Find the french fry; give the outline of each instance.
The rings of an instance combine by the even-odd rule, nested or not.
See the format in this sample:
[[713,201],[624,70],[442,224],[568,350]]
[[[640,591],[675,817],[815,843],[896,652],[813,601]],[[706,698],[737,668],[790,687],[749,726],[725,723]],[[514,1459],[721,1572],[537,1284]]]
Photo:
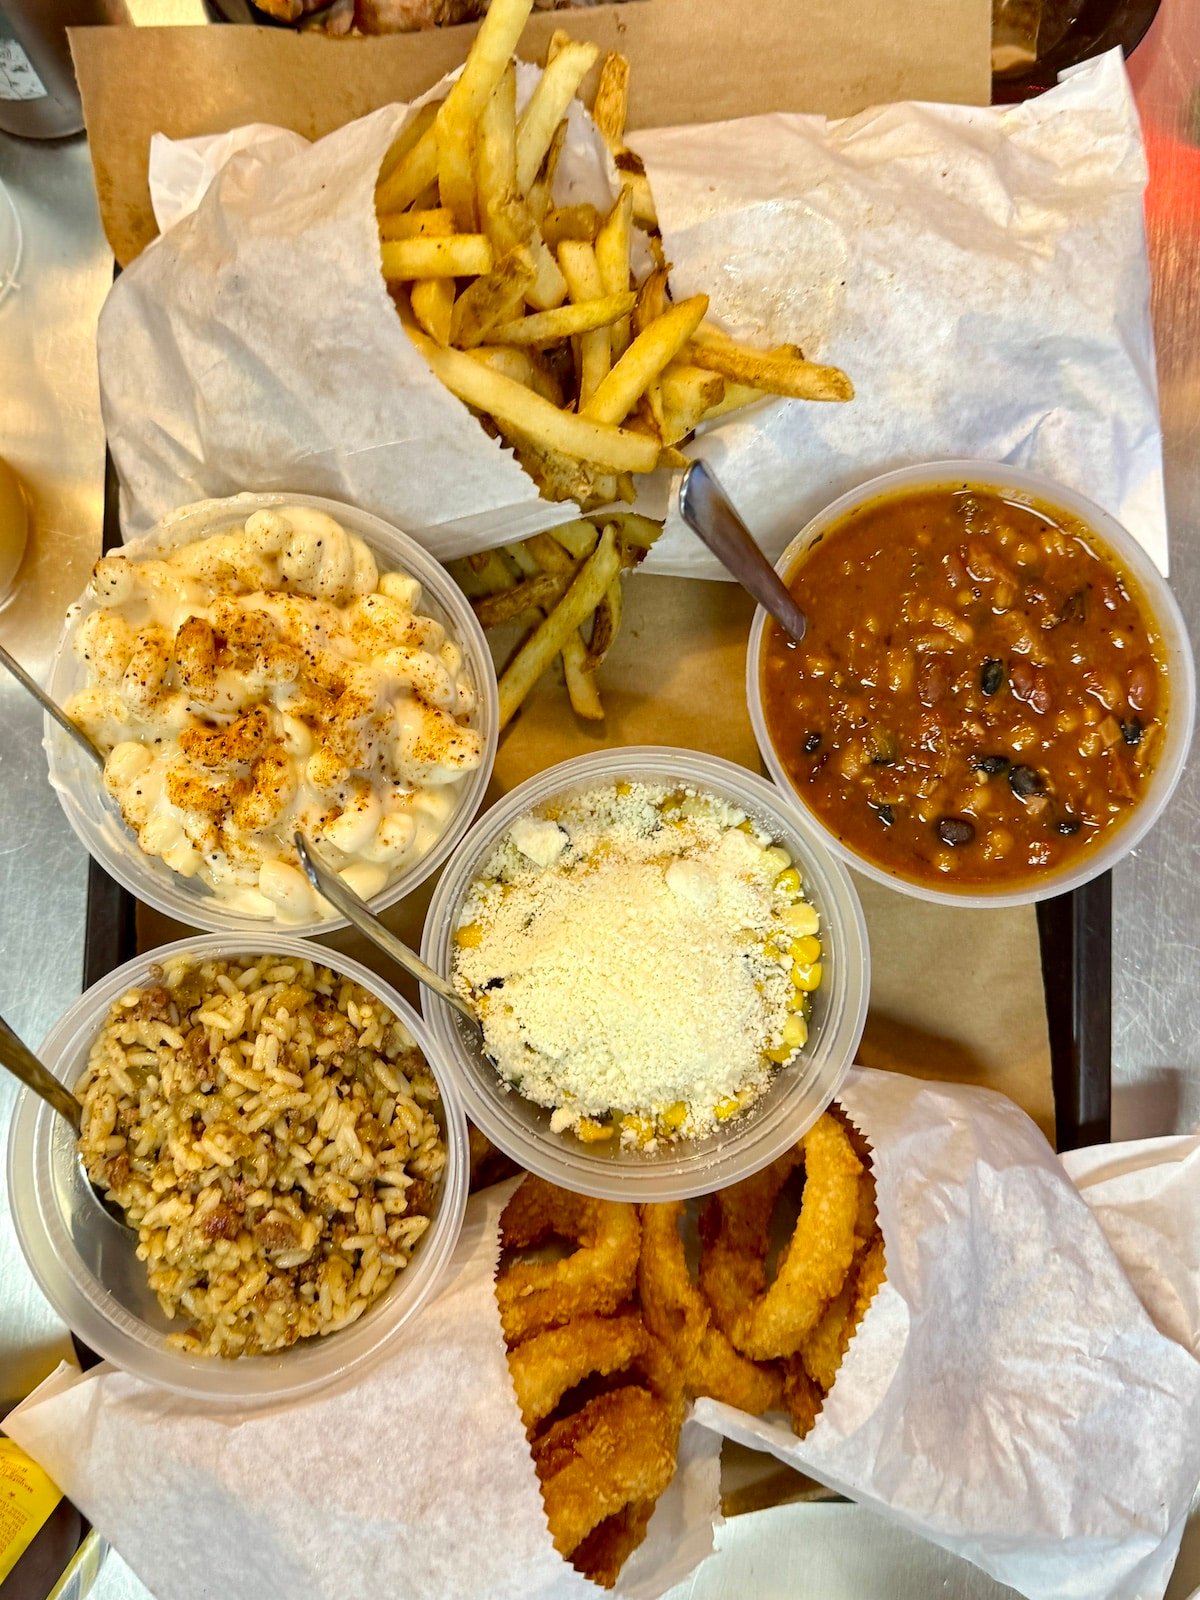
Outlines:
[[480,216],[486,218],[490,209],[514,195],[516,164],[515,74],[511,69],[503,73],[482,109],[479,119],[476,155],[476,176]]
[[603,296],[520,317],[495,328],[491,336],[497,344],[542,346],[596,329],[605,328],[632,308],[635,298],[631,291],[623,295]]
[[524,578],[534,577],[545,570],[536,559],[532,551],[528,550],[527,541],[507,544],[503,548],[504,554],[509,561]]
[[695,422],[723,399],[726,386],[725,380],[718,374],[681,362],[672,362],[664,369],[660,379],[667,428],[677,430],[672,438],[664,437],[664,443],[675,443],[695,426]]
[[549,530],[549,536],[562,546],[565,551],[576,561],[586,559],[595,547],[599,536],[598,530],[592,522],[581,517]]
[[658,441],[560,410],[520,384],[515,383],[459,350],[442,349],[414,328],[409,334],[436,376],[465,403],[492,416],[502,429],[579,461],[593,463],[612,472],[653,470],[658,454]]
[[755,350],[730,341],[705,338],[699,343],[693,342],[688,359],[693,365],[718,373],[728,379],[773,394],[814,401],[846,402],[853,398],[853,386],[846,374],[836,367],[813,363],[793,356]]
[[451,343],[464,348],[481,343],[490,336],[492,329],[509,321],[518,314],[536,275],[532,258],[528,251],[518,247],[501,257],[492,271],[478,278],[459,294],[452,312]]
[[562,388],[554,374],[541,358],[538,352],[512,346],[481,345],[471,348],[467,354],[515,382],[523,384],[560,409],[564,403]]
[[562,597],[570,583],[574,568],[571,573],[557,574],[540,571],[511,588],[474,599],[472,603],[477,619],[486,630],[516,621],[527,612],[554,606]]
[[654,321],[663,315],[669,304],[667,295],[668,279],[667,269],[660,267],[651,271],[639,287],[636,306],[631,319],[631,331],[635,337],[641,333]]
[[630,555],[625,564],[632,565],[641,560],[662,533],[663,524],[638,513],[617,511],[605,515],[605,521],[611,523],[616,530],[619,544]]
[[388,178],[378,185],[376,191],[376,207],[378,212],[401,212],[408,208],[437,180],[437,141],[432,121],[415,146],[404,155]]
[[493,251],[490,241],[482,234],[454,234],[444,237],[423,237],[381,243],[383,276],[391,282],[419,278],[471,276],[490,273],[493,265]]
[[516,586],[518,579],[500,551],[494,548],[485,551],[477,552],[467,558],[467,565],[473,577],[473,586],[477,594],[489,594],[505,591]]
[[452,214],[456,231],[462,233],[475,232],[479,227],[474,178],[474,122],[461,108],[453,109],[448,106],[446,115],[440,116],[436,125],[438,190],[442,207]]
[[471,46],[462,72],[450,90],[439,118],[461,110],[471,118],[478,118],[493,91],[511,65],[518,41],[533,7],[533,0],[492,0]]
[[[595,237],[595,248],[597,264],[605,290],[610,295],[628,288],[631,280],[630,255],[630,234],[632,214],[632,195],[624,188]],[[622,317],[610,330],[610,344],[611,360],[616,362],[628,346],[631,335],[630,319]]]
[[425,237],[448,236],[455,232],[454,220],[449,210],[439,208],[427,211],[413,211],[396,214],[392,213],[378,216],[381,241],[399,241]]
[[628,104],[629,64],[627,58],[618,53],[610,52],[606,56],[602,66],[592,111],[593,119],[601,135],[614,151],[623,147]]
[[[632,474],[626,472],[618,475],[616,482],[617,496],[626,503],[632,505],[637,500],[637,491]],[[662,465],[662,455],[660,451],[659,465]]]
[[583,240],[589,242],[595,241],[600,224],[599,212],[589,202],[547,209],[541,219],[541,233],[549,248],[554,249],[565,239]]
[[450,343],[452,318],[455,296],[454,282],[451,278],[421,279],[412,284],[410,297],[413,315],[418,325],[439,345],[445,346]]
[[650,323],[634,340],[586,404],[581,405],[581,417],[612,423],[623,421],[647,387],[687,343],[707,310],[708,298],[704,295],[697,295],[679,303]]
[[691,463],[691,459],[674,446],[664,446],[659,455],[658,462],[659,468],[678,469],[686,469]]
[[552,35],[547,48],[546,59],[547,67],[563,49],[572,42],[569,34],[563,28],[556,28]]
[[555,133],[582,81],[598,56],[598,47],[590,42],[568,41],[548,62],[518,122],[516,132],[516,181],[518,190],[523,194],[527,192],[537,176]]
[[622,591],[620,579],[616,578],[608,587],[594,614],[592,633],[587,652],[586,670],[593,674],[598,671],[609,651],[619,631],[622,618]]
[[556,129],[540,173],[528,191],[527,200],[531,212],[540,223],[550,207],[558,162],[565,142],[567,124],[565,118]]
[[561,575],[575,572],[578,564],[548,532],[530,536],[525,542],[525,548],[542,571]]
[[403,203],[385,207],[381,202],[381,194],[385,192],[393,175],[405,159],[409,157],[425,135],[432,129],[442,102],[428,103],[416,111],[393,140],[381,163],[376,180],[376,197],[377,209],[403,209]]
[[703,420],[711,420],[765,399],[771,398],[766,391],[747,385],[725,381],[723,397],[705,411]]
[[595,675],[587,666],[587,648],[580,631],[576,630],[567,640],[563,647],[562,656],[565,682],[572,707],[576,714],[588,720],[601,721],[605,715]]
[[[603,287],[593,247],[586,242],[566,240],[559,247],[558,258],[572,301],[576,303],[592,302],[603,297]],[[607,374],[610,362],[610,342],[607,329],[597,329],[579,336],[579,404],[582,411]]]
[[599,603],[619,570],[620,558],[616,545],[615,529],[608,525],[602,534],[595,550],[587,559],[561,600],[520,648],[499,679],[500,727],[506,726],[542,673]]

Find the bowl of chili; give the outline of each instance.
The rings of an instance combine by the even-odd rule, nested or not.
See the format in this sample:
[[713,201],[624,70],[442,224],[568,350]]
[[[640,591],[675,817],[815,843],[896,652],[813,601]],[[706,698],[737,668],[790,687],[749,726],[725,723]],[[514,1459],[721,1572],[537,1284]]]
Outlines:
[[746,690],[758,747],[775,782],[798,798],[839,856],[867,876],[925,900],[978,907],[1032,902],[1079,887],[1129,853],[1162,813],[1184,769],[1194,716],[1195,672],[1185,624],[1168,585],[1144,550],[1114,518],[1084,497],[1038,474],[996,463],[948,460],[885,474],[840,497],[798,533],[776,567],[811,622],[798,646],[759,607],[750,633]]

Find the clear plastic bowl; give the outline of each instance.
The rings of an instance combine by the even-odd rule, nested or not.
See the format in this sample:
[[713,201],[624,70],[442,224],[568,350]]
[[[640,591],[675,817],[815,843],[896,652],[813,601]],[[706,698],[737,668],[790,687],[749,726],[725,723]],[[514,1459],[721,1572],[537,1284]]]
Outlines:
[[136,1236],[103,1209],[82,1168],[72,1131],[61,1116],[27,1090],[19,1096],[7,1148],[9,1199],[17,1235],[31,1271],[53,1307],[82,1341],[120,1368],[152,1384],[206,1399],[248,1403],[275,1401],[333,1381],[368,1358],[428,1301],[446,1271],[462,1224],[469,1178],[467,1134],[461,1103],[443,1051],[417,1012],[382,979],[358,962],[323,947],[277,932],[253,935],[196,937],[154,949],[121,966],[85,993],[50,1032],[39,1054],[49,1070],[65,1084],[75,1085],[84,1070],[89,1051],[113,1001],[131,987],[146,981],[151,965],[175,955],[233,957],[265,952],[314,961],[358,982],[389,1007],[415,1038],[441,1091],[446,1163],[437,1209],[409,1264],[358,1322],[325,1337],[305,1340],[278,1354],[229,1358],[195,1356],[171,1348],[165,1337],[172,1327],[149,1287],[145,1265],[136,1258]]
[[740,806],[791,854],[822,920],[824,982],[816,993],[807,1046],[797,1062],[779,1069],[763,1099],[708,1138],[674,1144],[662,1140],[655,1152],[623,1148],[616,1139],[588,1146],[569,1133],[552,1133],[549,1111],[525,1099],[504,1081],[482,1052],[478,1035],[452,1008],[425,988],[422,1003],[432,1031],[459,1084],[469,1117],[491,1141],[525,1168],[562,1187],[593,1196],[632,1202],[661,1202],[709,1192],[751,1175],[793,1145],[831,1102],[851,1064],[865,1023],[869,985],[869,958],[865,924],[850,876],[826,851],[815,829],[778,789],[745,769],[707,754],[663,747],[628,747],[567,760],[518,786],[477,821],[439,882],[425,925],[421,955],[438,972],[449,975],[453,935],[469,886],[513,821],[545,803],[623,779],[689,785]]
[[1000,463],[949,459],[884,474],[843,495],[812,519],[788,545],[775,566],[785,581],[806,549],[849,511],[898,491],[960,483],[990,488],[1056,508],[1085,525],[1120,567],[1131,573],[1163,639],[1168,682],[1168,709],[1163,746],[1142,800],[1100,846],[1076,862],[1045,873],[1016,887],[937,889],[893,873],[852,850],[806,805],[775,750],[766,722],[761,685],[763,642],[767,617],[762,607],[757,608],[748,640],[746,690],[755,738],[764,761],[776,784],[795,797],[829,849],[868,878],[921,900],[969,909],[1029,904],[1074,890],[1108,870],[1133,850],[1163,812],[1182,775],[1191,741],[1195,707],[1195,668],[1186,626],[1170,588],[1147,553],[1113,517],[1085,497],[1041,475]]
[[[456,807],[433,849],[404,869],[369,903],[377,913],[401,900],[436,871],[462,837],[483,800],[494,762],[499,730],[499,710],[495,673],[487,641],[470,605],[443,567],[413,539],[376,517],[348,505],[310,495],[269,492],[205,501],[178,511],[145,536],[122,547],[137,559],[240,525],[255,510],[291,504],[325,512],[370,546],[383,571],[400,569],[422,582],[422,610],[445,626],[450,637],[460,646],[478,696],[469,724],[482,732],[484,744],[481,764],[460,783]],[[274,925],[291,934],[323,934],[348,926],[344,918],[334,916],[307,922],[271,922],[226,908],[200,880],[181,877],[160,859],[143,852],[104,790],[95,765],[49,717],[44,718],[44,740],[50,780],[71,827],[94,859],[132,894],[182,924],[215,932],[258,931]],[[47,690],[60,705],[85,686],[86,674],[71,645],[83,618],[98,607],[86,593],[70,610],[50,667]]]

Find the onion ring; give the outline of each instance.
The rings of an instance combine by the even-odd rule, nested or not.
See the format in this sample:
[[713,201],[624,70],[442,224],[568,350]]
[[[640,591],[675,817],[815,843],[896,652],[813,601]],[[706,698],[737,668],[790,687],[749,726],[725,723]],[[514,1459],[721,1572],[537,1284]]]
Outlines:
[[780,1377],[773,1369],[758,1366],[738,1353],[721,1330],[713,1326],[710,1309],[689,1275],[677,1221],[683,1210],[682,1202],[642,1206],[642,1246],[638,1272],[639,1295],[647,1327],[665,1344],[680,1365],[687,1388],[693,1395],[706,1395],[756,1416],[776,1406],[780,1399]]
[[[844,1283],[853,1258],[861,1166],[843,1126],[827,1113],[805,1134],[798,1147],[755,1176],[713,1196],[701,1217],[702,1250],[699,1281],[718,1323],[738,1350],[756,1360],[792,1356]],[[780,1257],[774,1281],[767,1286],[765,1262],[773,1206],[790,1173],[802,1161],[805,1167],[805,1189],[794,1232]]]
[[663,1391],[660,1397],[673,1404],[682,1388],[678,1377],[651,1347],[657,1344],[636,1312],[613,1317],[582,1316],[565,1325],[533,1334],[509,1350],[508,1362],[523,1420],[528,1430],[548,1416],[568,1390],[592,1375],[604,1377],[638,1364],[652,1373],[651,1392]]
[[580,1542],[571,1556],[572,1565],[596,1584],[606,1588],[614,1588],[623,1564],[645,1538],[650,1518],[656,1503],[655,1499],[633,1500],[621,1511],[607,1518]]
[[609,1314],[630,1297],[635,1279],[641,1231],[634,1206],[598,1200],[561,1190],[532,1175],[526,1177],[506,1205],[500,1220],[500,1241],[504,1249],[531,1249],[554,1235],[577,1244],[574,1252],[557,1261],[510,1264],[496,1279],[496,1296],[506,1339],[511,1343],[543,1329],[561,1325],[582,1314]]
[[644,1388],[623,1387],[593,1398],[580,1411],[554,1423],[531,1447],[542,1488],[543,1500],[553,1543],[569,1559],[583,1540],[606,1519],[622,1512],[632,1502],[654,1499],[668,1486],[675,1471],[677,1427],[668,1407]]

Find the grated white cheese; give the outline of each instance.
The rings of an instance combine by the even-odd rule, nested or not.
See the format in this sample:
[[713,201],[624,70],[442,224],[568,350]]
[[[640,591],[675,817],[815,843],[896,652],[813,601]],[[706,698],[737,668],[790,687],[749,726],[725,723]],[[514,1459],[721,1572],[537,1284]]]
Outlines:
[[532,1101],[555,1110],[552,1127],[614,1131],[605,1119],[615,1115],[623,1135],[642,1143],[664,1134],[695,1136],[759,1097],[774,1070],[764,1052],[779,1049],[798,1002],[782,915],[796,895],[776,886],[787,855],[749,827],[744,813],[715,797],[663,786],[621,784],[587,792],[546,814],[516,821],[469,891],[456,936],[454,981],[479,1010],[489,1052],[503,1076]]

